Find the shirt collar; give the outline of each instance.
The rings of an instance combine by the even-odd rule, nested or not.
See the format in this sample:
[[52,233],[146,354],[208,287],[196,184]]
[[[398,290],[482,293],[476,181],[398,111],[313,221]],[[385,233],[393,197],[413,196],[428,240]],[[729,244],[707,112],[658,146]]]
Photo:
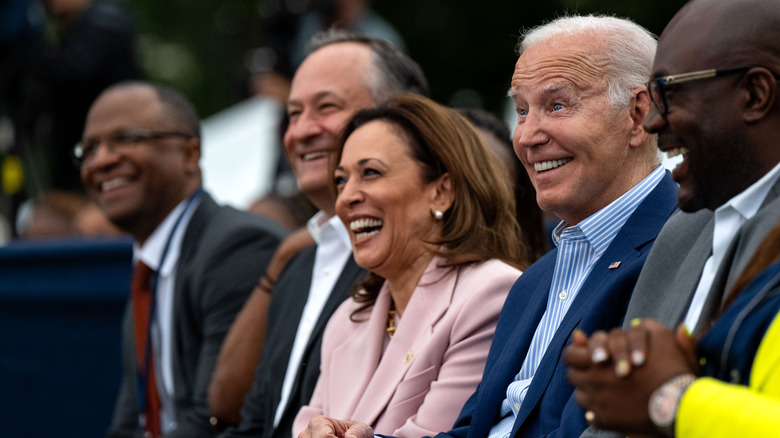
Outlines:
[[[187,225],[199,202],[193,202],[185,213],[189,198],[182,201],[170,212],[159,226],[154,231],[141,247],[134,242],[134,258],[141,261],[155,271],[160,271],[160,275],[167,276],[171,273],[178,259],[180,251],[180,243]],[[174,231],[174,227],[177,219],[182,213],[184,212],[180,224],[176,230],[176,235],[171,237],[171,243],[163,267],[159,267],[164,249],[170,235]]]
[[339,240],[346,248],[351,248],[351,243],[348,231],[337,215],[329,217],[322,211],[318,211],[313,217],[308,220],[307,227],[314,240],[318,245],[322,245],[324,239],[334,238]]
[[743,191],[732,198],[727,202],[719,207],[715,211],[717,216],[721,215],[726,209],[732,208],[742,216],[746,220],[751,219],[758,211],[765,199],[767,195],[780,176],[780,163],[778,163],[768,172],[757,181]]
[[553,232],[553,241],[558,247],[564,231],[571,228],[571,233],[567,232],[572,238],[583,235],[594,249],[596,255],[600,256],[608,248],[615,236],[638,206],[657,185],[663,178],[666,172],[664,167],[660,165],[641,181],[621,196],[600,210],[573,226],[561,221],[555,228]]

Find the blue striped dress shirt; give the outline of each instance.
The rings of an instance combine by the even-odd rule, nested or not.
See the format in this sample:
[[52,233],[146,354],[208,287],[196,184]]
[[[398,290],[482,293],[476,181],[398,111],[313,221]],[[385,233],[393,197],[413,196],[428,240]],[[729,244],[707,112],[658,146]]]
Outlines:
[[536,329],[521,369],[507,389],[507,397],[502,404],[500,414],[502,419],[492,427],[489,438],[504,438],[509,437],[519,410],[530,385],[536,370],[567,311],[594,266],[628,219],[638,206],[663,178],[665,170],[660,166],[622,196],[575,226],[569,226],[562,222],[554,229],[553,239],[558,249],[557,257],[545,312]]

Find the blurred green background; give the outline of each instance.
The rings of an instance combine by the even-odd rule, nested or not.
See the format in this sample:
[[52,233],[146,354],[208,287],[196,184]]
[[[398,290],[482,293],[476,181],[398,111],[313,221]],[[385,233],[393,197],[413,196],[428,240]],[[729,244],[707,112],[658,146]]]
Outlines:
[[[480,106],[495,112],[501,112],[515,60],[514,47],[521,30],[568,12],[607,14],[631,18],[657,35],[685,1],[681,0],[560,0],[525,1],[519,0],[374,0],[370,6],[397,29],[405,40],[409,54],[422,66],[429,80],[435,101],[456,106]],[[125,5],[136,18],[142,65],[149,78],[174,85],[186,93],[195,102],[202,116],[207,116],[245,98],[246,70],[244,59],[248,50],[266,45],[265,37],[270,18],[282,7],[305,7],[307,0],[218,0],[194,2],[190,0],[126,0]]]

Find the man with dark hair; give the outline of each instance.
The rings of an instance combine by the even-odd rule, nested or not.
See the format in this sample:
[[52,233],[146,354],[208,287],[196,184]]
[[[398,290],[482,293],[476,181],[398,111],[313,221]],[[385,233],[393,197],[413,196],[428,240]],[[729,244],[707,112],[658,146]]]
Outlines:
[[88,112],[82,141],[74,148],[74,155],[79,160],[82,181],[89,196],[94,199],[111,222],[134,237],[135,243],[133,286],[123,329],[123,380],[108,437],[210,437],[212,433],[206,401],[206,392],[221,343],[231,323],[252,289],[259,272],[263,272],[284,232],[275,224],[250,214],[219,206],[202,190],[200,129],[197,114],[190,103],[176,91],[149,83],[129,82],[110,87],[99,96]]
[[[295,73],[287,106],[290,123],[284,138],[284,146],[301,190],[320,210],[308,223],[308,230],[317,245],[302,250],[287,264],[278,279],[266,278],[255,291],[234,325],[221,355],[210,393],[210,406],[219,420],[235,420],[238,416],[235,410],[246,391],[241,392],[247,366],[257,367],[251,390],[240,413],[241,424],[228,429],[222,436],[290,437],[293,420],[300,407],[309,401],[319,375],[320,347],[323,330],[330,316],[350,294],[355,284],[364,274],[351,257],[351,246],[347,230],[335,214],[335,197],[330,184],[329,159],[334,153],[336,139],[343,125],[356,111],[373,106],[394,92],[407,91],[428,94],[427,84],[418,65],[387,42],[340,31],[329,31],[315,37],[311,52]],[[255,357],[261,347],[263,356],[258,367]],[[264,344],[256,339],[265,330]],[[267,305],[268,295],[272,288],[273,296]],[[267,327],[262,326],[267,312]]]

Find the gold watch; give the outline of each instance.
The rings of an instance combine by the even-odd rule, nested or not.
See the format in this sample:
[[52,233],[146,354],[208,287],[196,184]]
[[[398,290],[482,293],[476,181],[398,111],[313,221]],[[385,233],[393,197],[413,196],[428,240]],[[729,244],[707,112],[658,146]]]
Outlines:
[[669,380],[653,392],[649,400],[648,407],[649,417],[656,427],[667,436],[673,437],[676,418],[682,396],[687,389],[697,378],[694,374],[687,373],[675,377]]

